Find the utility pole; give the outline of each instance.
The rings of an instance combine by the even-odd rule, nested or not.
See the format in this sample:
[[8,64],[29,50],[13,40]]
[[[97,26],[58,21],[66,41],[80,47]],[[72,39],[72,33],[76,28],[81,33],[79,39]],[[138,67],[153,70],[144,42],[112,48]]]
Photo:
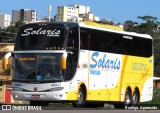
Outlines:
[[52,8],[50,4],[48,7],[48,20],[50,23],[51,15],[51,8]]

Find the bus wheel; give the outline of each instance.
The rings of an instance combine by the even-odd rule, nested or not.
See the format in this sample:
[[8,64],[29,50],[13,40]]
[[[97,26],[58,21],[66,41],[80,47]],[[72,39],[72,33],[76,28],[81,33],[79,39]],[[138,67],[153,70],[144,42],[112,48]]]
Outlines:
[[84,87],[86,86],[83,87],[81,86],[78,92],[78,100],[72,103],[73,107],[84,107],[86,102],[86,89]]
[[139,102],[139,96],[137,91],[135,90],[133,94],[132,104],[135,105]]
[[128,106],[130,106],[132,102],[132,97],[131,92],[132,91],[128,90],[127,89],[125,97],[125,101],[124,104]]

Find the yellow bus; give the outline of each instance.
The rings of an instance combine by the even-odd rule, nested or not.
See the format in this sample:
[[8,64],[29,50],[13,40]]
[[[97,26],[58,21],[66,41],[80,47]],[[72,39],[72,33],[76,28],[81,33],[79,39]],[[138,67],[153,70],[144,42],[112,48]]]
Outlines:
[[35,23],[23,25],[20,29],[16,41],[14,51],[12,54],[13,60],[13,89],[12,93],[15,100],[29,100],[31,105],[38,105],[47,104],[50,102],[72,102],[75,107],[83,107],[89,102],[103,102],[124,103],[125,105],[136,104],[139,102],[151,101],[153,94],[153,54],[152,37],[146,34],[140,34],[123,31],[120,27],[108,27],[101,25],[88,23],[54,22],[52,23]]

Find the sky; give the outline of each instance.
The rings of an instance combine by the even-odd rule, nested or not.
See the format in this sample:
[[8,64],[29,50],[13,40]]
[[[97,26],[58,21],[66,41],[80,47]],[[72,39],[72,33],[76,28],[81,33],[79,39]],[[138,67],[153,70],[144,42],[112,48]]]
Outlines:
[[125,21],[130,20],[138,22],[142,21],[141,20],[136,18],[139,16],[144,16],[146,15],[156,17],[158,18],[158,21],[160,21],[160,7],[159,9],[160,4],[160,0],[0,0],[0,12],[5,14],[9,14],[12,15],[12,10],[16,10],[25,9],[35,10],[38,12],[37,17],[39,18],[43,18],[43,17],[48,15],[48,5],[50,4],[52,7],[52,14],[51,12],[52,19],[56,13],[57,6],[77,5],[82,5],[89,6],[90,8],[90,12],[91,12],[96,16],[100,17],[100,20],[106,18],[115,22],[123,24]]

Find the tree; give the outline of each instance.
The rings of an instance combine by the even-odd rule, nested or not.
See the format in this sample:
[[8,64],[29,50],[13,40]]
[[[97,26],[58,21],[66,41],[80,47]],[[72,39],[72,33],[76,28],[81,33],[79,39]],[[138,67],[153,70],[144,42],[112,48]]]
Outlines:
[[20,21],[18,22],[16,22],[15,26],[10,25],[5,31],[5,32],[1,35],[5,37],[3,42],[8,42],[10,39],[11,43],[12,41],[13,43],[16,37],[16,33],[17,34],[19,29],[21,25],[24,25],[24,22]]
[[136,22],[134,22],[130,20],[126,21],[125,20],[124,29],[126,31],[133,32],[137,32],[137,27],[138,23]]
[[137,18],[142,20],[142,22],[138,24],[137,22],[134,22],[130,20],[125,22],[124,27],[124,29],[125,31],[136,32],[144,34],[148,34],[152,36],[153,38],[154,54],[154,76],[159,76],[160,78],[160,56],[159,58],[160,54],[160,35],[157,30],[157,26],[160,25],[160,22],[156,21],[159,19],[157,17],[149,16],[138,16]]
[[15,28],[20,28],[20,26],[24,25],[24,22],[22,21],[18,21],[17,23],[16,21]]
[[6,39],[7,41],[9,37],[11,40],[15,40],[16,36],[16,34],[17,34],[19,29],[21,25],[24,25],[24,22],[23,21],[19,21],[17,22],[16,22],[15,26],[10,25],[6,30],[5,34],[2,36],[6,36],[7,37]]
[[158,25],[157,23],[159,22],[157,20],[159,19],[156,17],[149,16],[145,15],[147,16],[139,16],[136,18],[143,20],[143,24],[142,22],[138,27],[140,33],[150,34],[151,36],[155,35],[155,32]]
[[155,60],[154,65],[154,76],[159,76],[160,78],[160,56],[159,58],[160,54],[160,37],[158,38],[157,38],[153,40],[154,50],[154,62]]

